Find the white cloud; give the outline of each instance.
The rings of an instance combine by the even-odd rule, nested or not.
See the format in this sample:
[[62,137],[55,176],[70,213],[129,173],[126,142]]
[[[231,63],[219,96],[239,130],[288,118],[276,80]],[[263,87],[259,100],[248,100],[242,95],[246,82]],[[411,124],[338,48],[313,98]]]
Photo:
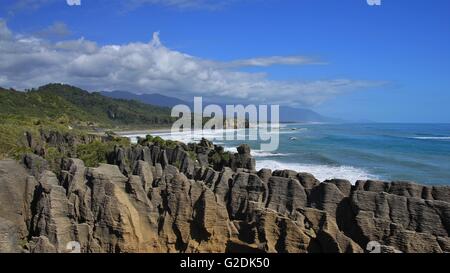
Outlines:
[[0,39],[3,40],[7,40],[11,38],[11,32],[8,28],[5,21],[4,21],[0,19]]
[[79,6],[81,5],[81,0],[66,0],[67,4],[71,6],[76,6],[74,5]]
[[127,2],[128,5],[132,7],[137,7],[145,5],[160,5],[177,8],[182,9],[216,9],[221,8],[230,4],[234,2],[241,1],[243,0],[132,0]]
[[245,59],[233,61],[226,64],[230,67],[240,67],[249,66],[262,67],[266,67],[274,65],[289,65],[312,64],[324,64],[313,59],[302,56],[272,56],[270,57],[265,57]]
[[239,72],[239,66],[257,66],[261,67],[278,64],[293,65],[315,63],[308,58],[299,56],[255,58],[225,62],[199,58],[167,48],[159,39],[159,33],[154,33],[152,40],[148,43],[137,42],[120,45],[109,45],[99,46],[94,42],[83,39],[54,42],[39,38],[11,33],[4,22],[0,20],[0,65],[1,85],[19,89],[35,87],[52,82],[60,82],[72,84],[90,90],[126,90],[138,93],[149,93],[158,92],[169,95],[192,99],[192,95],[200,95],[217,101],[242,99],[246,101],[277,103],[295,105],[315,105],[344,92],[362,89],[373,86],[371,82],[340,79],[316,81],[282,81],[272,80],[264,73]]

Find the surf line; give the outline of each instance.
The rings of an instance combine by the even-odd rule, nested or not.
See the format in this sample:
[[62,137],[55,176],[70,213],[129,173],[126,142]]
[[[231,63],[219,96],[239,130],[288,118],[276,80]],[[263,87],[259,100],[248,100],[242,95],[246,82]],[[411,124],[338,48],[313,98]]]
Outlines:
[[[172,125],[171,134],[176,134],[180,132],[189,132],[203,135],[203,131],[216,133],[224,129],[229,129],[248,128],[253,127],[258,129],[248,131],[248,140],[260,140],[260,150],[264,150],[269,152],[276,151],[279,146],[279,105],[270,105],[270,117],[269,114],[269,109],[268,105],[255,105],[251,104],[246,106],[240,104],[236,105],[228,104],[225,107],[225,115],[221,106],[214,104],[210,104],[203,107],[203,97],[194,97],[194,112],[189,105],[176,105],[172,108],[171,117],[178,118]],[[235,134],[235,130],[225,130],[225,140],[246,140],[246,135],[239,134]],[[223,135],[215,137],[215,140],[223,140]]]

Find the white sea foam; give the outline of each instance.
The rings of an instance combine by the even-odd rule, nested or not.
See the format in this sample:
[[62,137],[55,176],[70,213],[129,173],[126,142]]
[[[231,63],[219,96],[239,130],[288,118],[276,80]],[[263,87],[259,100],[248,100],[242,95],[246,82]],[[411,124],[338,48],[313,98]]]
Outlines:
[[234,153],[238,152],[237,151],[236,147],[224,147],[224,151]]
[[[305,172],[313,174],[318,179],[322,181],[335,178],[347,179],[353,183],[358,180],[379,179],[379,177],[373,175],[364,170],[350,166],[340,166],[318,165],[295,163],[285,163],[268,159],[260,159],[258,158],[279,157],[287,156],[290,154],[275,153],[259,150],[252,150],[251,153],[256,159],[256,169],[268,168],[274,170],[279,170],[288,169],[300,172]],[[201,133],[195,131],[191,135],[191,131],[185,132],[172,133],[170,132],[162,132],[150,133],[154,136],[159,136],[165,139],[172,140],[181,141],[185,143],[196,142],[200,141],[202,137],[214,141],[214,143],[224,146],[224,150],[234,153],[237,152],[236,148],[227,146],[222,142],[216,140],[221,138],[227,130],[218,130],[214,131],[204,131]],[[145,133],[140,134],[132,134],[124,135],[125,137],[129,137],[133,143],[136,143],[138,137],[145,137]],[[235,131],[239,134],[242,130],[241,129],[237,130],[229,129]]]
[[414,139],[427,140],[450,140],[450,137],[446,136],[447,137],[413,137]]
[[264,168],[267,168],[273,170],[286,170],[284,169],[293,170],[299,172],[305,172],[313,174],[318,180],[322,181],[335,178],[346,179],[354,183],[358,180],[366,180],[370,179],[375,180],[380,178],[376,176],[371,174],[370,174],[365,170],[349,166],[339,166],[319,165],[315,165],[295,163],[285,163],[277,161],[271,160],[256,160],[256,166],[257,170]]
[[289,154],[285,153],[280,153],[270,152],[259,150],[252,150],[251,152],[252,156],[256,158],[261,157],[280,157],[289,156]]
[[[224,137],[225,133],[232,131],[240,135],[240,130],[228,129],[222,129],[220,130],[210,130],[196,131],[174,132],[155,132],[149,133],[153,136],[159,136],[167,140],[180,141],[186,143],[195,142],[199,142],[203,138],[205,138],[212,141],[216,144],[221,144]],[[138,137],[144,138],[148,133],[138,133],[136,134],[123,134],[124,137],[129,137],[132,143],[136,143]]]
[[[291,154],[284,153],[280,153],[270,152],[259,150],[251,150],[251,155],[256,158],[267,157],[281,157],[288,156]],[[233,153],[237,153],[237,148],[235,147],[224,147],[224,151],[230,152]]]
[[[250,132],[248,132],[244,129],[218,129],[216,130],[205,130],[177,132],[157,132],[149,133],[153,136],[159,136],[167,140],[180,141],[186,143],[195,142],[199,142],[203,138],[210,140],[219,145],[224,143],[223,141],[225,140],[228,133],[232,132],[237,140],[241,139],[244,140],[249,138]],[[128,134],[123,134],[124,137],[129,137],[132,143],[136,143],[138,137],[144,138],[148,133],[142,132],[144,133]],[[278,133],[270,131],[268,132],[260,132],[259,134],[265,138],[269,137],[273,134]],[[258,135],[258,131],[250,131],[256,135]],[[255,129],[248,129],[251,130],[257,130]]]

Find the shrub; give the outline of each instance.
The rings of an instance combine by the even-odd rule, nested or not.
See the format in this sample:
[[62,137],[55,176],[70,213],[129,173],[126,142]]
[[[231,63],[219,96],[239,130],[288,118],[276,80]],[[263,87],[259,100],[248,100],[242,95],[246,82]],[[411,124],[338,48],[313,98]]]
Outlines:
[[84,144],[78,145],[77,150],[77,157],[83,161],[87,167],[98,167],[100,163],[107,163],[107,158],[108,154],[114,150],[114,143],[109,142],[103,143],[99,141],[95,141],[88,144]]

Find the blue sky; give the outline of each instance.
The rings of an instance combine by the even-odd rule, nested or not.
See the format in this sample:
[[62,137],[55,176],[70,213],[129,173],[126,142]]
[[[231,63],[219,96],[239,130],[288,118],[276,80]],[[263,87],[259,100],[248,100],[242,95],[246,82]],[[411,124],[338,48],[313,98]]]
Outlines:
[[366,120],[396,122],[450,122],[450,0],[382,0],[382,6],[368,6],[365,0],[237,0],[231,1],[183,0],[81,1],[81,6],[68,6],[65,0],[25,0],[13,1],[3,0],[0,9],[0,33],[3,58],[0,67],[0,86],[26,88],[48,82],[65,82],[93,90],[127,90],[139,93],[154,92],[185,98],[202,95],[211,100],[275,103],[314,109],[326,115],[352,120]]

